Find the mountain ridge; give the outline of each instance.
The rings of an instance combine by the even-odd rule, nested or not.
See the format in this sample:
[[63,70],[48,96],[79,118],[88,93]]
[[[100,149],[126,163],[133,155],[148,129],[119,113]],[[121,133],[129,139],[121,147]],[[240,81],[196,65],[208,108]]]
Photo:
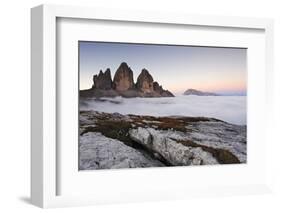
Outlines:
[[135,84],[134,80],[134,76],[133,78],[134,73],[132,69],[128,65],[126,62],[122,62],[116,71],[112,81],[111,72],[109,68],[107,68],[104,73],[101,69],[99,74],[93,75],[93,84],[91,88],[84,90],[80,90],[80,97],[115,97],[117,96],[128,97],[175,97],[169,90],[165,90],[157,81],[154,81],[152,76],[147,69],[144,68],[139,75]]
[[182,94],[185,95],[190,95],[205,96],[220,96],[219,94],[210,92],[204,92],[199,90],[193,89],[188,89]]

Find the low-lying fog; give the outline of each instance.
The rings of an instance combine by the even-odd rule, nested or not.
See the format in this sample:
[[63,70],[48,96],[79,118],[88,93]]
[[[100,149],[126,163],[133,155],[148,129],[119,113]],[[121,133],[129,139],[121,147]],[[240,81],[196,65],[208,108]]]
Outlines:
[[124,98],[120,97],[110,98],[101,98],[98,100],[94,99],[80,100],[80,110],[93,110],[103,112],[112,113],[117,112],[123,114],[152,115],[150,116],[198,116],[211,117],[235,124],[246,125],[246,96],[192,96],[194,95],[186,96],[182,96],[162,98]]

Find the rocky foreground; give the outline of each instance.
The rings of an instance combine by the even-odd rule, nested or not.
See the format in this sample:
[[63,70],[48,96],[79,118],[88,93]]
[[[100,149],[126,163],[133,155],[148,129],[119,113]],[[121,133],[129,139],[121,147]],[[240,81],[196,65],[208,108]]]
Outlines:
[[229,164],[246,163],[246,126],[241,126],[228,123],[214,118],[196,117],[161,117],[130,115],[122,115],[118,113],[105,113],[93,111],[81,111],[80,116],[79,169],[83,170],[144,167],[179,166],[202,165]]

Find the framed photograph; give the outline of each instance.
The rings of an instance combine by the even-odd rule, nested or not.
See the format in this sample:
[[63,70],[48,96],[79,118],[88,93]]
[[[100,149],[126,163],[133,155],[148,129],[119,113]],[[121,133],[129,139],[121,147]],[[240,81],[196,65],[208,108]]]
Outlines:
[[31,193],[32,204],[42,207],[52,207],[124,202],[138,202],[146,200],[161,200],[205,196],[261,193],[270,192],[270,155],[266,148],[270,147],[271,140],[269,132],[271,128],[272,90],[273,67],[272,63],[273,45],[273,21],[268,19],[206,16],[198,16],[183,14],[165,14],[142,11],[102,10],[98,8],[90,8],[43,5],[31,9],[32,94]]

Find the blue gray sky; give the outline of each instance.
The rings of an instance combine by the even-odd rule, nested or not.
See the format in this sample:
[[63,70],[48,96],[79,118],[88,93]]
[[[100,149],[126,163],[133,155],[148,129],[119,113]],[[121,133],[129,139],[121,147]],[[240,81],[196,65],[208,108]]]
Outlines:
[[147,69],[158,83],[175,94],[182,94],[186,89],[191,88],[205,91],[231,95],[236,94],[242,95],[246,94],[247,68],[247,49],[237,48],[222,48],[210,47],[188,46],[164,45],[118,43],[104,42],[93,42],[79,41],[79,49],[80,89],[88,89],[93,85],[92,76],[102,70],[109,68],[113,77],[117,69],[122,62],[126,62],[134,72],[134,79],[136,83],[137,77],[143,68]]

